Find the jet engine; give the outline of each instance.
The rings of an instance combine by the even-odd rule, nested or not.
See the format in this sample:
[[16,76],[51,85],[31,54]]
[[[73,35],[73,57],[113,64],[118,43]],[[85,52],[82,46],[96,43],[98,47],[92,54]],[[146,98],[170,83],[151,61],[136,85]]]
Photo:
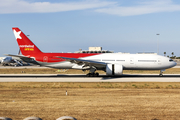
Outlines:
[[109,75],[122,75],[123,73],[123,66],[119,64],[107,64],[106,67],[106,74]]

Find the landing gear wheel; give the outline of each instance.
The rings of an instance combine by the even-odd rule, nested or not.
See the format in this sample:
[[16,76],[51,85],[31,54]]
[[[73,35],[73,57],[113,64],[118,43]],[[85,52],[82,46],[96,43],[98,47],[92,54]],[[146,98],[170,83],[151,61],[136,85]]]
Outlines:
[[160,72],[159,76],[162,77],[163,76],[163,72],[166,70],[160,70]]
[[94,73],[90,73],[90,77],[94,77]]
[[164,75],[160,73],[159,76],[162,77]]
[[88,72],[87,77],[98,77],[99,75],[99,73],[89,73]]
[[100,74],[96,72],[95,75],[95,77],[98,77],[99,75]]
[[87,77],[93,77],[93,73],[89,73],[88,72]]
[[89,73],[85,76],[90,77],[90,73]]

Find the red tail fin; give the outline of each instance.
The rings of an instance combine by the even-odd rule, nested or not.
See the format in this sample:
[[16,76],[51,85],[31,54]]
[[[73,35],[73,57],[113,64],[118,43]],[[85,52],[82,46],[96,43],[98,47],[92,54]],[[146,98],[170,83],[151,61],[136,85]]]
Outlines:
[[24,55],[28,55],[33,54],[42,53],[38,48],[25,34],[18,28],[12,28],[13,31],[17,41],[22,54]]

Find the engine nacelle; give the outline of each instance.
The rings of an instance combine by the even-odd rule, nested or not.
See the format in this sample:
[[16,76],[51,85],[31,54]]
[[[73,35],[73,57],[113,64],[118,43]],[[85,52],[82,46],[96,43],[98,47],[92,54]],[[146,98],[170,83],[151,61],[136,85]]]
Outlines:
[[123,66],[119,64],[107,64],[106,67],[106,74],[109,75],[122,75],[123,73]]

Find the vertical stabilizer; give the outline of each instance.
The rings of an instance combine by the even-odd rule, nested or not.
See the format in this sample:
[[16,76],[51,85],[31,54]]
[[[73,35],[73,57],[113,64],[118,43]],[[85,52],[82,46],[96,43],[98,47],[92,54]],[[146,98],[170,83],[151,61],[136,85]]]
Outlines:
[[29,55],[33,54],[42,53],[39,49],[26,35],[18,28],[15,27],[11,29],[13,30],[16,40],[17,40],[17,41],[22,54],[25,55]]

